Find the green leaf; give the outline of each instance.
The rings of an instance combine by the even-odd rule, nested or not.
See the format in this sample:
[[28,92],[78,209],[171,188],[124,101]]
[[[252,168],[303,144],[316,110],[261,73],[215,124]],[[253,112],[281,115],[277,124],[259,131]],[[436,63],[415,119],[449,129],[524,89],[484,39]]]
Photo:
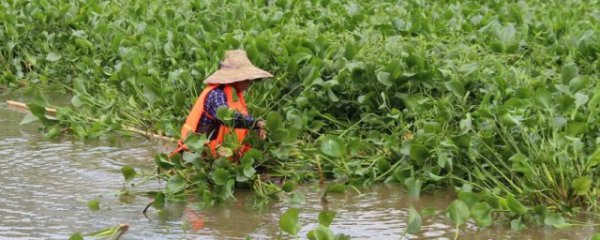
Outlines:
[[472,74],[473,73],[477,70],[479,69],[479,64],[475,63],[472,63],[468,64],[464,64],[460,66],[459,71],[460,72],[461,72],[463,76],[467,76]]
[[222,106],[217,109],[217,118],[223,122],[226,126],[233,126],[235,114],[235,110],[232,109],[224,106]]
[[73,234],[69,237],[69,239],[67,240],[84,240],[84,238],[82,234],[78,232]]
[[572,186],[574,190],[577,195],[584,195],[588,193],[591,187],[592,181],[592,179],[591,178],[587,176],[583,176],[576,179],[572,181]]
[[277,112],[270,112],[267,114],[266,121],[266,126],[268,131],[274,131],[280,128],[281,125],[282,127],[282,119],[281,115]]
[[407,228],[407,232],[411,234],[416,234],[420,229],[422,222],[422,218],[420,214],[413,208],[415,207],[411,207],[409,210],[408,224]]
[[600,148],[597,148],[593,153],[589,155],[588,160],[587,160],[590,167],[596,166],[596,165],[600,164]]
[[28,124],[36,121],[40,119],[32,113],[30,112],[29,111],[21,121],[19,124],[22,125]]
[[425,146],[418,144],[411,144],[410,147],[410,155],[411,159],[422,162],[423,160],[424,162],[429,155],[429,151]]
[[512,230],[517,231],[521,231],[526,229],[527,227],[526,225],[522,223],[521,218],[516,218],[518,219],[515,219],[510,222],[511,228]]
[[71,98],[71,103],[74,107],[78,108],[82,106],[84,104],[80,97],[80,95],[76,95]]
[[596,90],[596,92],[592,98],[588,103],[588,108],[591,109],[596,109],[600,104],[600,90]]
[[56,126],[51,128],[44,134],[44,137],[49,139],[58,136],[61,132],[60,128],[57,126]]
[[501,29],[500,30],[497,34],[500,41],[505,45],[506,45],[514,41],[516,33],[516,28],[515,30],[514,24],[511,23]]
[[294,191],[294,190],[296,186],[295,182],[293,181],[286,181],[282,186],[282,190],[286,192],[290,192]]
[[[168,170],[174,167],[175,165],[170,161],[168,159],[167,155],[163,153],[155,155],[155,163],[162,169]],[[175,155],[177,156],[172,158],[174,158],[181,157],[177,155]]]
[[105,239],[117,239],[117,237],[121,235],[128,230],[129,226],[126,224],[118,224],[120,225],[105,228],[96,232],[90,233],[86,235],[94,239],[100,239],[98,238]]
[[544,223],[544,224],[548,226],[552,226],[558,229],[568,227],[572,224],[567,223],[565,220],[560,214],[556,213],[548,213],[545,218]]
[[486,195],[484,201],[490,205],[493,209],[499,209],[504,208],[504,205],[505,201],[503,198],[495,196],[488,195],[487,197]]
[[563,66],[561,70],[561,74],[562,80],[564,84],[567,84],[574,78],[578,75],[578,69],[576,64],[571,62]]
[[307,239],[311,240],[315,240],[316,238],[314,234],[315,231],[313,230],[309,230],[311,231],[307,232]]
[[314,229],[313,232],[314,236],[316,240],[334,240],[335,236],[333,232],[327,227],[319,225],[319,226]]
[[173,195],[178,193],[184,190],[185,186],[185,179],[179,175],[174,175],[168,179],[166,187],[167,193]]
[[46,112],[45,108],[37,104],[31,103],[29,104],[27,104],[27,106],[30,112],[36,116],[41,119],[45,119],[45,116]]
[[263,159],[263,154],[261,151],[254,149],[249,149],[243,156],[241,162],[243,164],[253,164],[254,161],[261,160]]
[[334,239],[335,240],[351,240],[351,237],[349,235],[341,234],[337,234]]
[[194,164],[195,162],[200,160],[201,158],[201,154],[196,152],[184,151],[182,154],[182,158],[186,163],[190,163]]
[[572,93],[576,93],[585,88],[589,81],[587,76],[578,76],[570,80],[569,84],[569,88]]
[[447,209],[447,211],[449,214],[450,218],[455,225],[459,226],[465,223],[470,217],[470,211],[468,207],[462,200],[458,199],[456,199],[451,203]]
[[412,177],[405,179],[404,184],[406,185],[408,193],[410,197],[419,197],[422,184],[423,183],[419,180]]
[[85,79],[84,79],[80,77],[77,77],[73,79],[73,88],[74,88],[76,93],[80,94],[83,93],[87,93],[87,87],[86,89]]
[[507,207],[508,205],[509,210],[519,215],[523,215],[527,212],[527,208],[524,206],[517,200],[512,195],[508,195],[506,199]]
[[[28,103],[27,106],[30,112],[34,115],[46,126],[50,125],[52,122],[45,116],[46,114],[46,109],[43,107],[37,104],[33,103]],[[30,121],[31,118],[27,120],[28,121]]]
[[137,174],[134,168],[130,166],[124,166],[121,168],[121,172],[125,180],[125,182],[128,182],[136,176]]
[[477,203],[481,200],[480,199],[478,195],[472,192],[470,192],[460,191],[458,194],[458,198],[462,200],[466,203],[469,208],[471,208]]
[[469,134],[465,133],[465,134],[454,136],[452,137],[452,141],[458,146],[460,147],[467,148],[470,146],[471,140],[471,134]]
[[580,92],[578,92],[575,96],[575,101],[576,107],[579,107],[585,104],[589,100],[589,96]]
[[531,172],[531,168],[529,165],[530,160],[525,155],[521,153],[518,153],[509,158],[509,160],[512,164],[513,171],[518,172],[520,172],[526,174],[530,174]]
[[93,211],[96,211],[100,209],[99,202],[99,200],[95,199],[91,199],[93,200],[89,200],[87,203],[88,208]]
[[506,112],[500,116],[500,122],[510,127],[516,126],[520,126],[520,120],[508,112]]
[[385,172],[389,170],[391,166],[390,162],[387,159],[383,158],[379,158],[377,161],[377,168],[379,171],[380,172]]
[[585,133],[586,125],[584,122],[569,122],[567,126],[567,136],[574,137],[576,137],[580,135]]
[[63,57],[62,56],[56,53],[52,52],[51,52],[46,56],[45,60],[47,61],[54,62],[59,60]]
[[465,93],[464,87],[462,83],[460,81],[456,80],[452,80],[444,83],[445,87],[453,94],[457,97],[459,98],[463,98]]
[[158,192],[155,196],[154,198],[153,207],[157,209],[162,209],[164,208],[165,200],[165,194],[162,192]]
[[216,185],[225,185],[229,179],[230,175],[228,171],[222,168],[218,168],[220,169],[215,170],[213,174],[213,180]]
[[41,90],[32,90],[33,92],[33,97],[30,102],[38,105],[43,109],[44,109],[43,114],[45,111],[45,109],[42,107],[41,106],[49,105],[48,98],[47,98],[45,93]]
[[535,104],[539,107],[543,109],[547,109],[552,107],[552,95],[547,91],[541,88],[540,88],[536,90],[534,100]]
[[338,102],[339,102],[339,98],[337,96],[331,89],[327,89],[328,96],[330,101],[335,103]]
[[591,240],[600,240],[600,233],[597,233],[592,236]]
[[542,205],[538,205],[533,208],[533,213],[532,222],[537,225],[543,225],[547,211],[546,207]]
[[346,58],[346,59],[350,60],[356,55],[360,48],[356,46],[357,45],[353,43],[355,42],[348,41],[345,46],[345,50],[344,55]]
[[172,57],[176,57],[176,50],[173,48],[175,48],[172,42],[170,41],[164,45],[164,51],[167,56]]
[[190,133],[184,141],[184,144],[192,151],[196,153],[203,153],[206,145],[209,141],[206,135],[207,134],[200,134]]
[[474,205],[471,209],[471,216],[479,227],[487,227],[491,226],[492,222],[491,211],[492,209],[487,203],[483,202],[479,202]]
[[390,76],[391,74],[387,72],[377,72],[376,76],[378,81],[388,88],[389,88],[393,86],[393,82],[390,80]]
[[438,210],[434,208],[430,207],[426,207],[422,209],[420,213],[423,218],[427,218],[434,215],[438,214]]
[[299,216],[299,210],[296,208],[289,208],[281,217],[279,221],[279,225],[282,230],[294,236],[296,236],[301,227],[299,221],[298,222]]
[[333,220],[336,215],[336,212],[334,211],[324,210],[320,212],[318,216],[318,223],[326,227],[329,227]]
[[256,174],[256,171],[252,165],[248,164],[243,167],[243,172],[244,176],[250,179]]
[[299,205],[304,204],[306,201],[306,197],[300,192],[295,192],[291,194],[289,200],[290,204],[294,204]]
[[321,144],[320,148],[321,152],[331,157],[335,157],[337,158],[342,157],[345,151],[345,147],[342,141],[339,137],[335,136],[326,136],[321,140]]
[[338,183],[332,183],[327,186],[325,193],[343,193],[346,191],[346,187],[344,184]]

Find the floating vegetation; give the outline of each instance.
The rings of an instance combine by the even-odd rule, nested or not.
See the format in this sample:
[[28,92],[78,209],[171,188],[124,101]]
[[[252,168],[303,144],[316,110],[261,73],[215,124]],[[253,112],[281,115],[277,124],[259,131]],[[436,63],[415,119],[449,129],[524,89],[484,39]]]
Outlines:
[[100,239],[117,240],[121,238],[127,231],[129,229],[129,225],[125,224],[119,224],[119,225],[111,227],[106,228],[92,233],[86,234],[84,235],[80,233],[76,233],[70,236],[68,240],[72,240],[95,239]]
[[[324,210],[319,213],[318,218],[318,226],[307,233],[306,238],[313,240],[346,240],[351,238],[344,234],[335,234],[329,227],[335,217],[337,213],[333,211]],[[279,224],[280,228],[282,231],[295,237],[297,237],[298,232],[300,231],[301,225],[299,222],[299,216],[300,210],[296,208],[290,208],[280,217]]]
[[[222,146],[222,158],[206,161],[203,136],[193,136],[185,141],[192,150],[168,160],[165,154],[155,156],[160,178],[166,180],[166,191],[155,195],[155,208],[167,201],[193,196],[209,205],[232,198],[235,187],[253,188],[259,197],[268,198],[293,189],[295,183],[333,181],[323,192],[356,189],[377,182],[404,184],[410,196],[417,197],[423,191],[451,187],[456,189],[459,197],[445,211],[457,227],[472,219],[480,227],[489,227],[493,219],[500,219],[517,231],[530,224],[564,227],[570,225],[563,216],[598,210],[600,148],[599,110],[600,102],[600,13],[597,1],[416,1],[288,0],[260,1],[80,1],[69,3],[53,0],[29,1],[11,0],[0,3],[0,67],[0,83],[10,89],[60,89],[72,95],[71,105],[57,109],[55,120],[44,117],[43,101],[29,106],[33,113],[26,121],[41,120],[50,136],[69,134],[88,139],[121,130],[124,124],[175,138],[188,110],[203,87],[200,81],[216,69],[225,49],[244,48],[254,64],[275,74],[275,78],[252,86],[247,97],[251,113],[267,120],[268,140],[263,142],[251,135],[252,150],[235,164],[227,158],[236,146],[231,140]],[[411,213],[411,232],[419,228],[421,219],[415,209]],[[135,176],[133,169],[123,172],[129,180]]]

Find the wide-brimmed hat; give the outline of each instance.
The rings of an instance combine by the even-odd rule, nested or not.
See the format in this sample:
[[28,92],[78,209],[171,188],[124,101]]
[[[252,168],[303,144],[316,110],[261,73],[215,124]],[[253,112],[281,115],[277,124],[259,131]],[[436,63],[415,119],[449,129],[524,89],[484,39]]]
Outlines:
[[220,64],[219,69],[203,81],[208,84],[229,84],[242,81],[273,77],[272,74],[253,65],[248,58],[246,52],[243,50],[230,50],[225,52],[225,58]]

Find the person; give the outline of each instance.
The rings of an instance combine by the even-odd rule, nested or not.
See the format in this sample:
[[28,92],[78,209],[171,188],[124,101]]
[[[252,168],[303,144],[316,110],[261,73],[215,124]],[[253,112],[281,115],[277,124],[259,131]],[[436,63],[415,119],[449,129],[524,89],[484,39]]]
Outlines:
[[[245,50],[230,50],[225,52],[224,60],[221,62],[218,70],[204,80],[206,87],[200,95],[189,114],[181,130],[181,138],[178,143],[179,147],[171,153],[170,157],[182,151],[189,150],[183,141],[192,133],[201,134],[206,134],[209,140],[207,145],[213,157],[217,157],[217,149],[223,142],[227,135],[231,134],[235,134],[240,147],[235,150],[235,159],[240,157],[251,147],[243,141],[247,135],[249,130],[254,130],[258,131],[260,139],[265,139],[266,135],[265,126],[265,121],[257,119],[248,114],[247,107],[244,98],[244,93],[253,81],[266,78],[272,77],[272,74],[253,65],[248,58]],[[234,110],[233,126],[224,125],[224,121],[217,116],[217,110],[223,107]],[[235,90],[237,99],[233,96]]]

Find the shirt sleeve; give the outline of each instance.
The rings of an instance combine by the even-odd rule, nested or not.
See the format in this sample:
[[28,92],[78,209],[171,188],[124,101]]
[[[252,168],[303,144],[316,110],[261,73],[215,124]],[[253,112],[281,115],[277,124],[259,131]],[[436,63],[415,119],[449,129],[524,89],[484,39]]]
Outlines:
[[[217,117],[217,111],[219,107],[225,107],[230,108],[227,104],[227,100],[223,89],[217,88],[209,93],[207,97],[208,100],[205,107],[208,114],[222,123],[223,121]],[[255,128],[256,119],[249,115],[244,115],[235,110],[234,122],[234,126],[240,128]]]

